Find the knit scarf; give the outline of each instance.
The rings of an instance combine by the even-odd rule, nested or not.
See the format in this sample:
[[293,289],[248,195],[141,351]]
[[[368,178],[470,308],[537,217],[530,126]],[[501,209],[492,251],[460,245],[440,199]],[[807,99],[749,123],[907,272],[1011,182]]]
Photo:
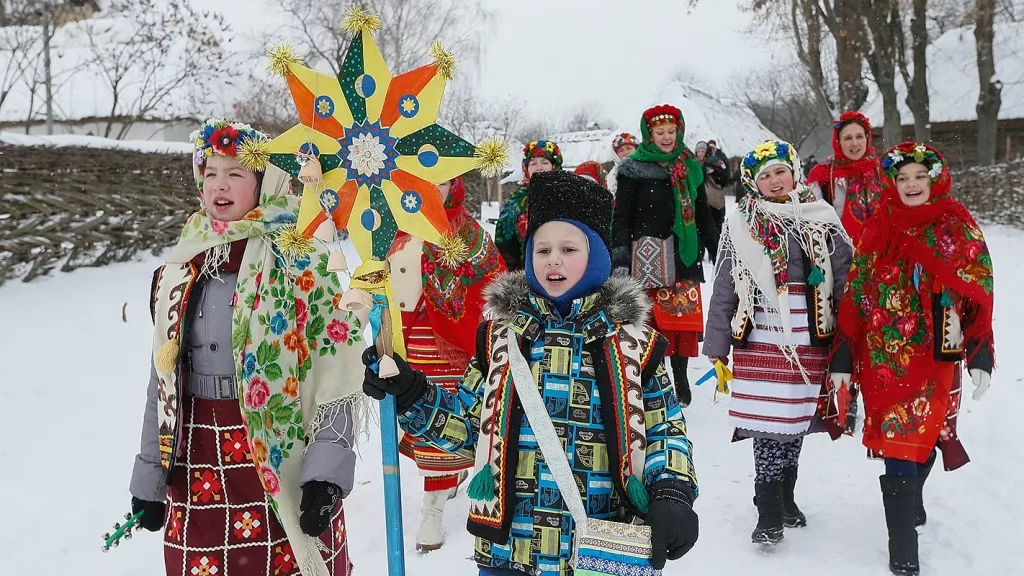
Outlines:
[[178,366],[189,293],[204,269],[211,275],[232,264],[231,247],[244,243],[232,309],[232,349],[239,386],[239,401],[256,470],[305,576],[329,574],[313,538],[305,536],[299,527],[300,476],[306,437],[315,437],[322,426],[330,425],[340,410],[347,415],[350,429],[336,431],[353,439],[365,430],[365,398],[361,393],[360,355],[361,321],[352,314],[338,309],[342,291],[336,274],[327,271],[327,251],[294,232],[299,199],[290,195],[290,175],[271,166],[264,175],[259,206],[237,222],[213,221],[203,210],[189,219],[164,268],[157,289],[154,340],[154,363],[161,382],[160,433],[168,462],[173,449],[173,430],[177,428]]
[[676,136],[676,145],[672,152],[664,152],[654,144],[647,124],[642,118],[641,123],[643,142],[629,158],[637,161],[657,163],[668,171],[674,192],[674,221],[672,229],[677,241],[677,248],[680,261],[686,266],[692,266],[699,257],[695,207],[698,189],[704,181],[703,169],[692,153],[684,144],[684,129],[678,128]]
[[783,198],[767,198],[755,191],[748,193],[731,216],[723,232],[718,266],[722,266],[724,261],[730,261],[740,308],[751,319],[756,307],[778,320],[772,325],[781,326],[783,347],[791,342],[790,311],[788,301],[789,278],[788,273],[790,238],[795,239],[812,261],[807,282],[813,286],[832,279],[831,256],[837,242],[850,242],[834,209],[822,200],[817,200],[809,188],[799,183],[797,188]]
[[471,216],[465,206],[466,190],[461,177],[453,181],[449,195],[444,205],[451,229],[467,249],[465,258],[453,266],[446,262],[441,249],[429,243],[424,243],[422,261],[424,300],[428,317],[442,356],[451,360],[468,360],[475,352],[475,341],[477,328],[483,317],[484,298],[483,293],[484,287],[506,268],[491,238]]
[[918,392],[940,366],[935,357],[933,302],[937,297],[944,306],[952,305],[954,295],[967,300],[964,335],[965,341],[992,342],[993,288],[992,261],[983,234],[967,208],[950,196],[952,181],[944,161],[942,171],[933,182],[928,203],[915,207],[904,206],[894,185],[889,182],[881,207],[864,229],[850,273],[850,281],[840,305],[839,329],[854,351],[854,378],[873,391],[879,406],[889,406],[902,402]]

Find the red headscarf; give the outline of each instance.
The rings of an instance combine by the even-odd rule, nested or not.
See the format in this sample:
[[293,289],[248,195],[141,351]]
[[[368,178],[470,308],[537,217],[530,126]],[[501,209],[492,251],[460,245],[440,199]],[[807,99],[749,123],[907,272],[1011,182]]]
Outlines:
[[[872,145],[872,131],[869,119],[861,113],[854,111],[846,111],[833,125],[833,135],[832,140],[833,156],[814,167],[808,175],[807,181],[808,185],[818,185],[829,204],[834,201],[835,180],[841,178],[848,181],[847,195],[843,212],[840,216],[844,227],[855,243],[860,235],[864,224],[877,208],[881,199],[883,185],[876,151]],[[840,144],[840,134],[843,128],[855,122],[865,130],[867,146],[864,156],[857,160],[852,160],[845,155]]]
[[[498,274],[505,271],[506,267],[491,238],[473,218],[465,206],[466,188],[460,176],[451,182],[451,188],[444,205],[451,231],[467,249],[465,257],[454,267],[447,265],[442,257],[442,249],[429,243],[424,243],[422,260],[423,298],[427,315],[436,339],[441,356],[455,362],[467,361],[475,352],[475,339],[478,326],[482,319],[484,303],[483,290]],[[398,250],[408,242],[409,236],[403,233],[396,240],[392,253]]]
[[928,201],[923,206],[909,207],[902,202],[892,180],[887,178],[883,201],[879,209],[864,229],[840,306],[839,329],[854,351],[855,365],[854,379],[871,392],[873,405],[890,406],[916,395],[940,366],[935,358],[933,303],[936,298],[948,304],[960,299],[965,341],[992,344],[993,290],[992,262],[982,232],[966,207],[950,196],[952,182],[948,168],[938,152],[928,145],[906,142],[888,151],[885,161],[890,174],[894,176],[900,164],[909,161],[921,163],[931,170],[933,180]]

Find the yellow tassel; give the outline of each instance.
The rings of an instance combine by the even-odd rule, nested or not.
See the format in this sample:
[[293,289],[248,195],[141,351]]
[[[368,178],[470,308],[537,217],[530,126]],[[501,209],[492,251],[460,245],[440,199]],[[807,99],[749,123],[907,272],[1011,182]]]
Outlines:
[[442,234],[438,247],[440,250],[440,259],[443,266],[450,269],[458,267],[468,256],[468,248],[460,237],[451,234],[446,232]]
[[247,170],[254,172],[264,172],[269,164],[270,156],[268,141],[261,138],[250,139],[244,139],[238,148],[237,159],[240,165]]
[[281,43],[271,48],[268,52],[268,59],[267,70],[271,73],[278,76],[285,77],[290,73],[290,67],[293,65],[299,65],[303,64],[303,59],[296,52],[292,45],[285,43]]
[[366,32],[372,34],[378,31],[381,27],[381,20],[379,16],[371,14],[363,10],[357,5],[349,6],[345,17],[342,22],[342,29],[347,32],[354,35],[360,32]]
[[296,259],[300,258],[313,251],[313,243],[311,239],[304,236],[293,226],[288,226],[280,230],[277,234],[275,240],[279,250],[284,256]]
[[453,53],[445,48],[439,41],[435,41],[430,44],[429,51],[430,55],[442,76],[445,80],[450,81],[454,78],[454,74],[457,66],[455,57]]
[[495,137],[489,138],[479,143],[475,148],[474,155],[479,160],[479,168],[482,174],[486,177],[500,176],[509,160],[509,147],[507,143]]
[[323,174],[321,165],[318,159],[311,156],[306,158],[299,172],[298,177],[299,181],[308,185],[313,185],[322,183],[323,179]]
[[158,372],[163,373],[171,373],[175,369],[179,353],[179,342],[177,338],[172,338],[162,345],[154,361],[155,366]]

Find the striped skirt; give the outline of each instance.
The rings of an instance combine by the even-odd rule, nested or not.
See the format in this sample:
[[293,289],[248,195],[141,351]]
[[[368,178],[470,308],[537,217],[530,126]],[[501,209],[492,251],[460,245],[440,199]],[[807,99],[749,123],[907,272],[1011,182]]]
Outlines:
[[810,345],[806,296],[804,284],[789,284],[790,322],[799,365],[785,356],[779,346],[782,336],[780,328],[769,323],[778,320],[769,318],[760,307],[755,309],[754,326],[745,348],[735,348],[732,388],[729,413],[731,422],[740,436],[769,437],[778,439],[803,436],[809,432],[816,413],[828,364],[829,348]]
[[[421,306],[418,311],[403,313],[403,322],[406,339],[407,357],[408,364],[414,369],[422,371],[430,381],[440,388],[455,393],[462,380],[466,366],[454,364],[442,357],[433,331]],[[401,453],[415,460],[420,474],[428,479],[426,489],[431,490],[430,478],[450,477],[473,467],[475,462],[463,457],[455,456],[435,448],[412,435],[404,434],[399,447]],[[457,481],[447,478],[443,486],[439,485],[436,489],[453,488]]]

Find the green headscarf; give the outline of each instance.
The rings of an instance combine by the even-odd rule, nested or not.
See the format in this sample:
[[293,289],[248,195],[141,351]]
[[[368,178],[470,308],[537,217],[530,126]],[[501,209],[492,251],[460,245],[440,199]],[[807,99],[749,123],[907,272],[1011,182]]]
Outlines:
[[657,163],[668,171],[675,192],[674,196],[675,216],[672,230],[677,239],[677,248],[680,260],[686,266],[692,266],[699,257],[697,229],[695,221],[695,202],[698,189],[704,181],[704,175],[700,164],[684,142],[685,130],[680,116],[676,137],[676,145],[672,152],[664,152],[654,144],[646,119],[642,117],[640,127],[643,139],[641,145],[629,158],[637,161]]

